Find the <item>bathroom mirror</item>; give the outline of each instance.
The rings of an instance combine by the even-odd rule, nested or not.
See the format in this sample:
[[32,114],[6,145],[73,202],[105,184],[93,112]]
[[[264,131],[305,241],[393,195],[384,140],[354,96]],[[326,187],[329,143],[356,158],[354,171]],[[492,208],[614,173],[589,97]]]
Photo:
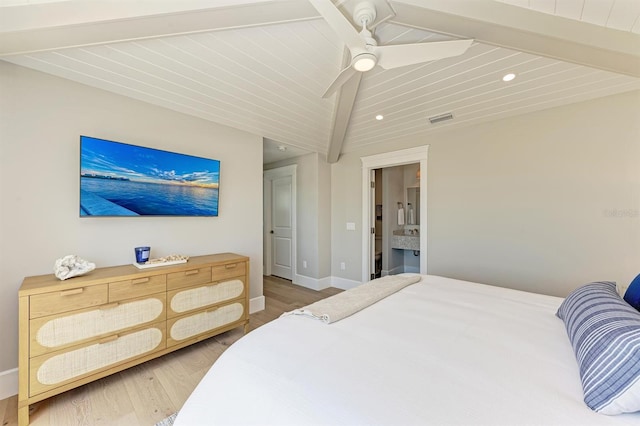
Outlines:
[[[407,217],[406,224],[409,225],[420,225],[420,187],[408,187],[407,190],[407,209],[406,213]],[[411,215],[409,211],[409,205],[410,203],[413,210],[413,214]],[[410,216],[414,216],[413,217],[413,223],[410,222]]]

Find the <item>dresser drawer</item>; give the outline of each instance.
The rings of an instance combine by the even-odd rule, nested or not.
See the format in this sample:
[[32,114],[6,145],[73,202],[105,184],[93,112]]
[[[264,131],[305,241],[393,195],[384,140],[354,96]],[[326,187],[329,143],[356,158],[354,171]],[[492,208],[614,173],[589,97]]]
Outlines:
[[162,349],[166,348],[165,322],[160,322],[125,333],[111,335],[85,345],[74,346],[65,350],[31,359],[30,366],[29,395],[34,396],[51,389],[107,369],[113,366]]
[[212,281],[218,281],[226,278],[245,275],[246,273],[246,262],[238,262],[234,263],[229,263],[224,265],[212,266]]
[[99,339],[113,333],[124,331],[142,326],[142,325],[165,320],[166,316],[166,293],[158,293],[157,294],[137,299],[111,303],[97,307],[83,309],[62,314],[35,319],[30,322],[30,357],[60,350],[70,346],[78,345],[92,339]]
[[173,346],[186,340],[191,339],[214,332],[215,330],[246,318],[245,308],[243,302],[234,302],[229,304],[199,311],[195,313],[167,320],[167,328],[168,332],[167,341],[167,347]]
[[166,292],[166,275],[155,275],[157,276],[142,277],[129,280],[120,281],[109,283],[109,301],[112,302],[162,292]]
[[37,318],[78,309],[105,304],[108,302],[108,284],[80,287],[48,293],[35,295],[30,296],[29,303],[30,318]]
[[169,318],[177,316],[188,312],[217,304],[243,296],[245,293],[245,277],[241,276],[223,281],[210,283],[206,285],[192,287],[175,290],[168,292],[168,309],[167,314]]
[[211,282],[211,267],[199,268],[189,269],[184,271],[167,274],[167,289],[170,290],[180,288],[193,286],[194,285],[207,283]]

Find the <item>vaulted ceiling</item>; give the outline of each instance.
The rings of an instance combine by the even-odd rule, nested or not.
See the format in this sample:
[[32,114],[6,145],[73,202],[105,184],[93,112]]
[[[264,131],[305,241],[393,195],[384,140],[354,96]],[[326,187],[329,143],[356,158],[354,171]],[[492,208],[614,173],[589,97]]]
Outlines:
[[[470,49],[461,56],[388,70],[376,67],[326,100],[321,96],[345,63],[344,44],[306,0],[261,1],[189,0],[170,2],[127,2],[74,0],[61,2],[0,0],[0,59],[256,134],[265,137],[265,162],[313,151],[326,155],[329,161],[338,161],[340,154],[446,128],[474,124],[640,88],[640,1],[606,0],[553,0],[546,2],[507,0],[410,0],[391,2],[395,15],[376,25],[374,34],[381,45],[466,38],[475,39]],[[340,0],[335,2],[347,17],[358,0]],[[433,125],[427,118],[450,112],[454,119]],[[504,73],[516,73],[516,78],[508,83],[501,80]],[[610,7],[594,7],[594,2],[605,3]]]

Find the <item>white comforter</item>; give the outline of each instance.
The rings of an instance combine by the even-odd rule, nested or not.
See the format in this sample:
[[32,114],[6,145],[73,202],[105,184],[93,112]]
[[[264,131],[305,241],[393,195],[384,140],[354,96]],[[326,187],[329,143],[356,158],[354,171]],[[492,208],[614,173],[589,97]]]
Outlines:
[[584,404],[578,369],[563,323],[554,314],[563,299],[433,276],[423,276],[422,280],[345,319],[329,325],[304,316],[285,316],[265,325],[237,341],[218,359],[180,411],[174,426],[247,424],[264,425],[538,425],[640,425],[640,413],[611,417],[594,413]]

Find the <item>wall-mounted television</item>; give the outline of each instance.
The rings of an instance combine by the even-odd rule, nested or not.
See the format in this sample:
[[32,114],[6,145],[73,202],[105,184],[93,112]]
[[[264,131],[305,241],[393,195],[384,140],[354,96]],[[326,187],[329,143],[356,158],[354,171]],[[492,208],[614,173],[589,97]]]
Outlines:
[[218,216],[219,194],[220,161],[85,136],[80,136],[80,217],[113,216]]

